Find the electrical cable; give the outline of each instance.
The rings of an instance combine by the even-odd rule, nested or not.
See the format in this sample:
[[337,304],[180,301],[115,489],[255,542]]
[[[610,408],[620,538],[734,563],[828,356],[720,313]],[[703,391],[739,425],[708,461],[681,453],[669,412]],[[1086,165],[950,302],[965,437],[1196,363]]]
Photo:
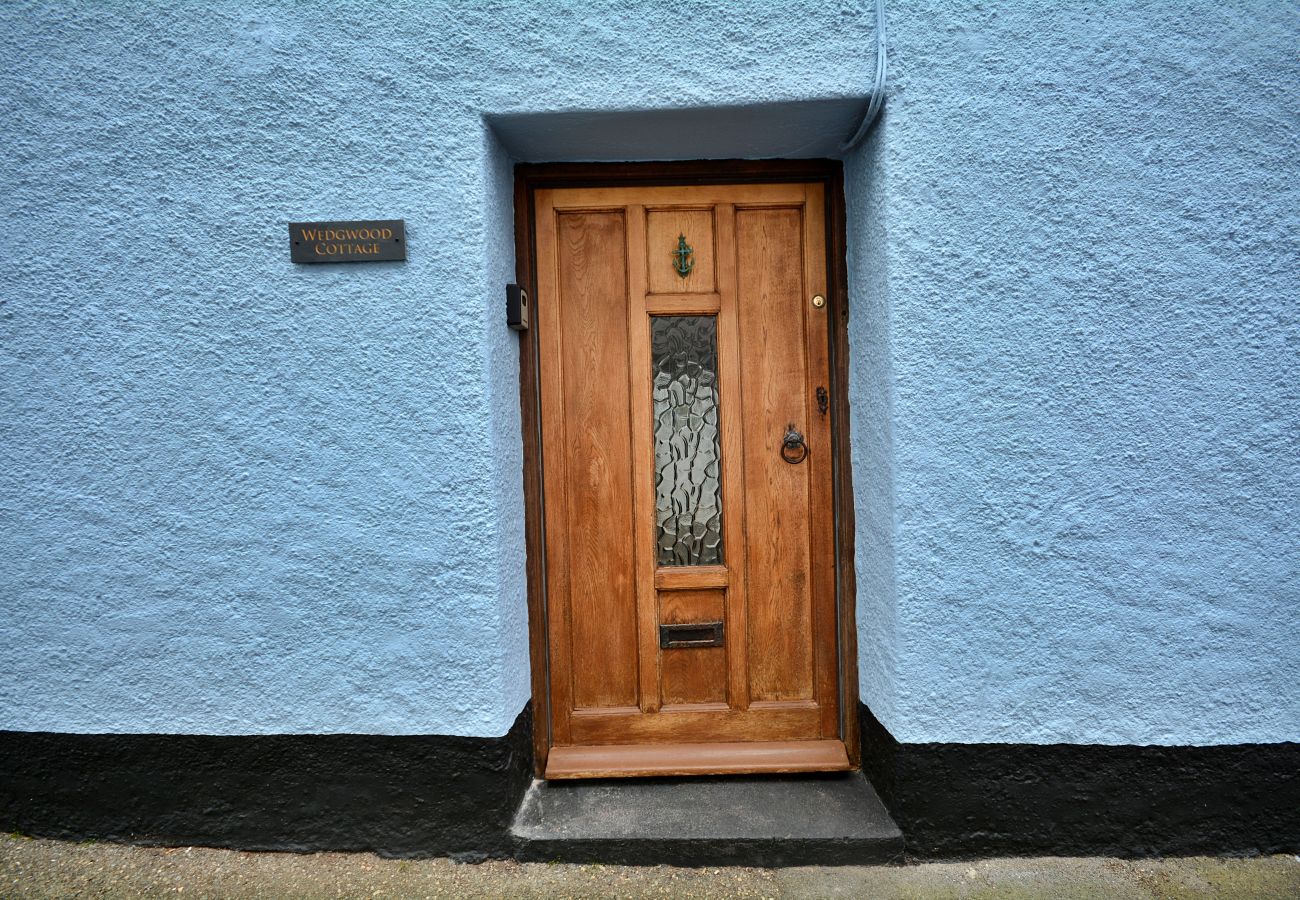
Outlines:
[[884,0],[875,0],[876,24],[876,46],[877,52],[876,61],[875,78],[868,104],[860,124],[851,138],[842,144],[840,149],[846,152],[853,149],[865,136],[876,119],[884,100],[887,71],[887,50]]

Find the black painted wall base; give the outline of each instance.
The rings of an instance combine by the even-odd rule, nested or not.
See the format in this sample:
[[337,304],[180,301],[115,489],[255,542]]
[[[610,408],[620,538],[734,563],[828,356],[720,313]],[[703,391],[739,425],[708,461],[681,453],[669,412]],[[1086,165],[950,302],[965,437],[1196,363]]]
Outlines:
[[[391,856],[450,856],[472,860],[513,855],[510,822],[531,779],[530,711],[525,708],[506,737],[319,735],[259,736],[107,735],[0,732],[0,829],[41,836],[171,845],[191,844],[257,850],[368,850]],[[909,856],[925,859],[1038,854],[1128,856],[1300,852],[1300,743],[1206,747],[900,744],[862,707],[864,770],[903,832]]]
[[531,714],[527,706],[505,737],[321,735],[236,736],[149,735],[86,735],[0,731],[0,830],[57,838],[118,840],[144,844],[216,846],[255,850],[367,850],[390,856],[452,856],[467,859],[511,856],[509,824],[531,779]]
[[861,711],[864,770],[903,832],[909,856],[932,859],[1011,855],[1095,855],[1134,856],[1300,852],[1300,743],[1200,747],[992,744],[899,744],[863,705]]

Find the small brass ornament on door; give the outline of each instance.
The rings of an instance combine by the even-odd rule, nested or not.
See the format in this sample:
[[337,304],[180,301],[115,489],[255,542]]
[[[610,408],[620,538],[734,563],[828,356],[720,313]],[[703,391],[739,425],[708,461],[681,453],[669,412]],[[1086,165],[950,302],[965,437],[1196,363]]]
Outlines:
[[686,278],[694,267],[693,248],[688,245],[683,234],[679,234],[678,245],[672,252],[675,270],[680,277]]
[[820,309],[824,307],[826,303],[825,297],[820,294],[813,295],[812,302],[813,307]]

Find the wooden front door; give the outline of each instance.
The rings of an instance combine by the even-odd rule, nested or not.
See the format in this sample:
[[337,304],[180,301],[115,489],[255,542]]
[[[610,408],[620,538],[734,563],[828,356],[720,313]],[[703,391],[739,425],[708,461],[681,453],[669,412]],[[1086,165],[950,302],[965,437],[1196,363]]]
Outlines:
[[550,741],[546,777],[849,769],[840,729],[834,566],[825,204],[823,184],[540,189],[535,195],[535,224]]

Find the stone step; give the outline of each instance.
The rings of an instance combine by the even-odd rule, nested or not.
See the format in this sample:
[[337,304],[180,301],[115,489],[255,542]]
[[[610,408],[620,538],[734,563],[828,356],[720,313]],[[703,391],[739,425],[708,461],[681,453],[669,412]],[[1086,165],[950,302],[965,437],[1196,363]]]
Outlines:
[[903,836],[869,783],[859,772],[821,775],[709,778],[671,778],[533,782],[517,811],[511,830],[519,860],[531,861],[594,862],[611,864],[728,865],[763,866],[876,864],[902,861]]

